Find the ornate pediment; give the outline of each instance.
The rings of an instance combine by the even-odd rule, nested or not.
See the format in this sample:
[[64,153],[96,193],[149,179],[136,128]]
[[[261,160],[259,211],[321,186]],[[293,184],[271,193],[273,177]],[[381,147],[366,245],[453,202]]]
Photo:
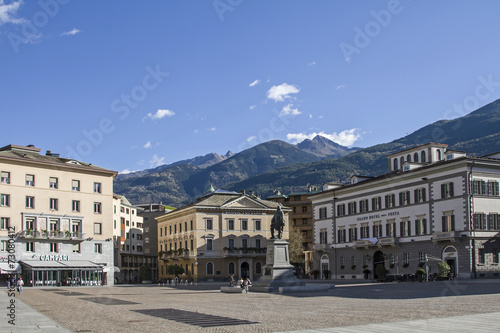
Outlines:
[[229,209],[233,208],[235,209],[239,208],[254,209],[269,209],[266,206],[258,202],[247,197],[242,197],[227,203],[222,206],[224,208]]

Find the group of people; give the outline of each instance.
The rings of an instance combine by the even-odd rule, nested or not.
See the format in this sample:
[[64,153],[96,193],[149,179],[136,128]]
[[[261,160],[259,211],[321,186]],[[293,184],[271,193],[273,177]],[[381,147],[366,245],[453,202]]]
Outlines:
[[10,275],[7,276],[7,289],[12,289],[16,288],[20,295],[23,289],[24,282],[21,276],[20,275],[18,276],[14,274],[12,276]]
[[[247,293],[249,288],[252,284],[249,278],[247,276],[244,280],[242,277],[240,277],[236,284],[236,287],[239,287],[245,290],[246,294]],[[235,283],[236,281],[233,273],[230,277],[230,281],[229,286],[231,287],[235,287]]]

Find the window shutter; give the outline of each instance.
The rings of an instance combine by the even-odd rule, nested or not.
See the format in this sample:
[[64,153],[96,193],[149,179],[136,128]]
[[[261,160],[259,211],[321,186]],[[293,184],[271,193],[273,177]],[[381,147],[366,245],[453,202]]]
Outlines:
[[419,230],[420,232],[419,227],[419,220],[415,220],[415,235],[419,235]]
[[385,208],[388,208],[389,206],[389,198],[386,194],[385,199]]
[[354,240],[357,240],[357,228],[354,228]]
[[453,215],[451,215],[451,230],[449,231],[455,231],[455,216]]
[[427,234],[427,220],[425,219],[421,220],[423,221],[423,234]]
[[408,225],[408,236],[411,236],[411,221],[409,220],[407,221]]
[[445,198],[445,184],[441,184],[441,198]]
[[444,232],[449,230],[447,230],[446,221],[446,216],[442,216],[442,231]]
[[419,190],[417,189],[415,189],[414,192],[414,199],[415,203],[419,202],[418,199],[419,201],[418,194]]
[[422,190],[422,201],[425,202],[426,200],[426,190],[424,187]]
[[449,184],[449,191],[450,197],[453,197],[454,195],[454,183],[452,182],[450,183]]
[[399,194],[399,204],[400,206],[403,205],[403,194],[401,191]]
[[404,222],[400,222],[400,236],[403,237],[404,235]]

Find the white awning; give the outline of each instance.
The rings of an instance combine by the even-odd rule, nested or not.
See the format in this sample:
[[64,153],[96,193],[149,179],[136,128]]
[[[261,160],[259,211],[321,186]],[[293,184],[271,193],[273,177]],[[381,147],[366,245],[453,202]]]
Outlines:
[[0,262],[0,274],[9,274],[20,273],[21,271],[21,266],[17,263]]

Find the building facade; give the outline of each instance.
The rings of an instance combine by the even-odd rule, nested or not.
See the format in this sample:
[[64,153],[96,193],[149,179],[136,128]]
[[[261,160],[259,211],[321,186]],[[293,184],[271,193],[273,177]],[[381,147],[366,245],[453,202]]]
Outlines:
[[71,159],[62,158],[48,151],[45,155],[40,155],[40,149],[30,146],[9,145],[0,149],[0,255],[4,264],[11,259],[20,264],[25,285],[31,286],[74,285],[112,285],[114,281],[113,276],[113,182],[116,172]]
[[[177,264],[183,268],[185,272],[183,278],[196,281],[227,281],[229,275],[248,277],[252,280],[257,279],[263,274],[263,268],[266,263],[266,252],[267,242],[271,235],[270,224],[275,212],[279,204],[242,193],[219,190],[211,192],[200,198],[196,202],[158,217],[159,263],[159,278],[164,279],[173,277],[166,272],[169,265]],[[285,225],[282,238],[288,239],[288,217],[289,209],[284,208],[285,218]]]
[[353,176],[349,185],[330,184],[320,193],[311,196],[314,213],[314,262],[322,271],[327,270],[334,278],[376,278],[375,267],[382,265],[392,274],[414,274],[418,268],[426,269],[430,274],[438,272],[438,263],[443,261],[449,264],[453,275],[462,278],[500,277],[499,255],[500,245],[498,216],[500,209],[499,183],[500,179],[500,153],[481,157],[469,157],[463,152],[447,150],[447,146],[442,144],[426,144],[388,156],[389,173],[376,177]]

